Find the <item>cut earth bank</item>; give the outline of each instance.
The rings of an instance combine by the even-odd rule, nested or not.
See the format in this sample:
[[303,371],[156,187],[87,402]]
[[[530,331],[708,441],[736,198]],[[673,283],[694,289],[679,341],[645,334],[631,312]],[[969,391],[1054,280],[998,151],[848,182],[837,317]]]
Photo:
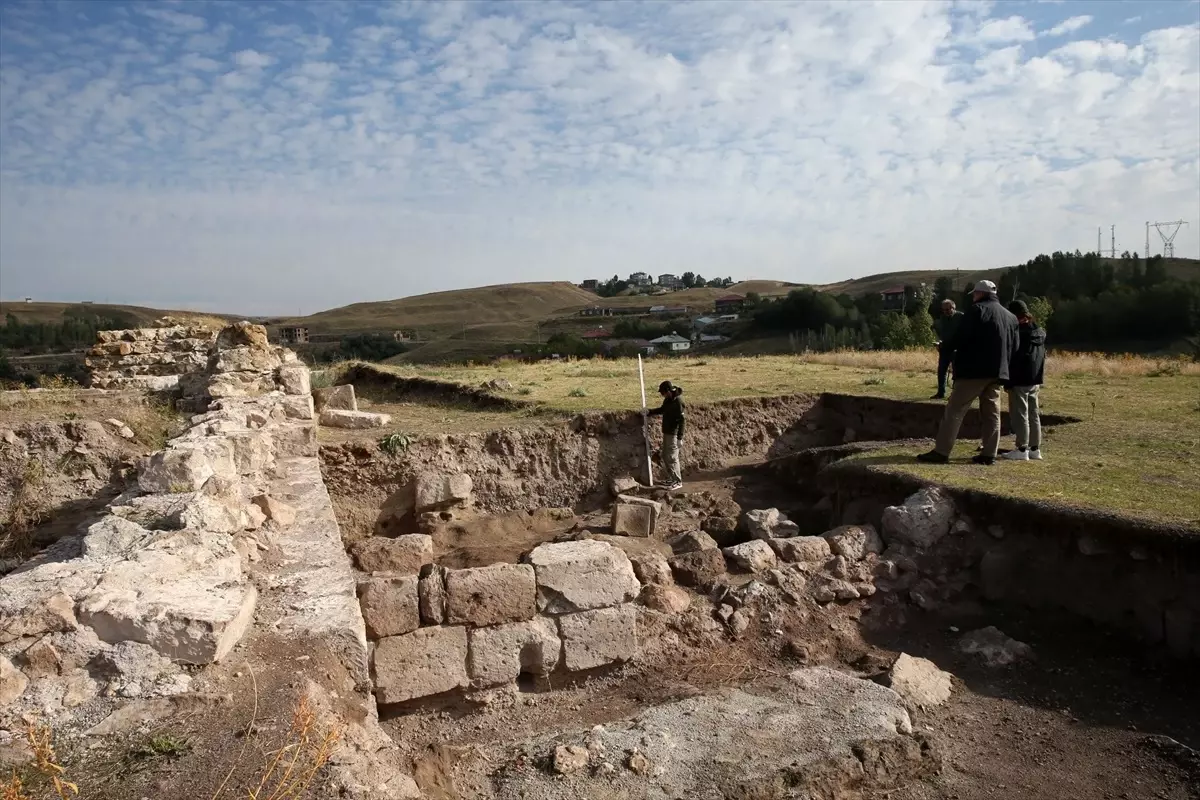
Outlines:
[[[989,771],[1026,788],[1004,796],[1041,797],[1029,776],[1056,761],[1042,753],[1032,773],[1018,736],[1002,736],[987,765],[961,743],[1013,714],[1012,699],[1040,681],[1064,688],[1044,674],[1073,675],[1041,624],[1052,618],[1119,687],[1120,702],[1154,710],[1106,720],[1196,741],[1195,701],[1172,707],[1179,667],[1159,665],[1161,686],[1143,687],[1137,672],[1171,654],[1186,660],[1197,657],[1197,551],[1186,531],[902,483],[842,460],[876,440],[923,435],[937,426],[937,406],[829,394],[733,401],[691,408],[690,484],[681,495],[644,490],[625,478],[644,464],[639,417],[628,414],[585,414],[559,426],[453,436],[416,437],[389,451],[366,439],[322,446],[322,467],[360,576],[360,600],[376,650],[373,675],[385,722],[427,792],[446,797],[819,797],[893,789],[920,775],[933,797],[991,796],[988,784],[961,771]],[[1103,705],[1104,699],[1075,686],[1071,700],[1038,698],[1021,723],[1050,734],[1070,743],[1057,760],[1072,787],[1084,772],[1118,786],[1161,786],[1165,796],[1190,796],[1192,751],[1174,739],[1150,741],[1077,727],[1064,735],[1055,723],[1067,705]],[[769,741],[754,732],[756,707],[787,731],[795,703],[816,703],[834,716],[878,713],[874,736],[830,746],[812,763],[794,737]],[[854,713],[838,706],[836,679],[796,667],[828,664],[890,685],[920,730],[911,735],[865,698]],[[965,686],[926,662],[895,658],[900,649],[935,655],[972,684]],[[1080,615],[1120,630],[1117,664],[1103,663],[1106,638]],[[987,624],[997,619],[1039,640],[1038,654]],[[733,745],[743,737],[756,740],[769,769]],[[699,771],[681,755],[716,737],[699,757],[713,769]],[[562,585],[603,587],[607,592],[577,597]],[[963,735],[950,742],[924,735],[940,729]],[[1177,753],[1185,767],[1158,760],[1158,751]],[[820,722],[799,715],[798,727],[821,731]],[[953,715],[956,706],[973,706],[967,723]],[[951,684],[961,690],[942,712]],[[985,694],[1007,682],[1000,700]],[[1114,761],[1112,747],[1134,749]],[[797,685],[817,693],[797,699]],[[962,435],[977,435],[971,418]]]

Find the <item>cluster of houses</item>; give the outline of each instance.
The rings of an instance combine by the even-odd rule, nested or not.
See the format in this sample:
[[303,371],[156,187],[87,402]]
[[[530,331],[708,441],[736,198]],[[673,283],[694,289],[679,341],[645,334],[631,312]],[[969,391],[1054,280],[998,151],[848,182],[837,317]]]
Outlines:
[[[680,290],[685,288],[683,280],[680,276],[668,273],[656,277],[644,272],[634,272],[627,279],[631,286],[643,289],[656,286],[664,290]],[[598,290],[601,282],[597,279],[587,279],[580,284],[580,288],[592,291]]]

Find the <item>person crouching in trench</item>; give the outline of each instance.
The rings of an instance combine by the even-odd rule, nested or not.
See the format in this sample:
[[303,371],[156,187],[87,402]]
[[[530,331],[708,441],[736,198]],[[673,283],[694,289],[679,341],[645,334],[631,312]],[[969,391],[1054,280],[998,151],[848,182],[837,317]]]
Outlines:
[[661,416],[663,439],[661,454],[662,465],[666,473],[664,488],[674,491],[682,488],[681,461],[680,450],[685,428],[685,416],[684,405],[681,399],[682,389],[674,386],[669,380],[661,383],[659,387],[659,393],[663,398],[663,404],[658,408],[644,412],[649,416]]

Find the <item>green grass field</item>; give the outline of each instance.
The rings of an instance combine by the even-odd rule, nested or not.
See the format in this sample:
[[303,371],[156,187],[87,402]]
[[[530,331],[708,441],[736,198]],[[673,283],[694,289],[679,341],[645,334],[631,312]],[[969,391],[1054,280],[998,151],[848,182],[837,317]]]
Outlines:
[[[961,440],[951,466],[920,465],[911,459],[923,448],[894,448],[860,457],[877,469],[900,470],[946,484],[1085,507],[1109,509],[1155,520],[1186,524],[1200,529],[1200,365],[1129,358],[1107,359],[1096,356],[1052,357],[1043,398],[1043,412],[1077,416],[1084,421],[1047,430],[1043,462],[1003,462],[989,468],[967,464],[975,445]],[[732,398],[806,392],[840,392],[926,402],[935,383],[933,358],[927,353],[858,353],[807,357],[773,356],[734,358],[651,359],[645,367],[649,391],[666,378],[684,387],[687,402],[700,403]],[[636,361],[599,361],[506,363],[484,366],[441,368],[391,367],[398,374],[434,377],[475,386],[490,378],[505,377],[514,384],[513,396],[542,403],[542,417],[592,410],[637,409],[640,405]],[[509,422],[530,424],[531,416],[438,409],[435,414],[413,407],[414,417],[397,416],[396,425],[415,433],[502,427]]]

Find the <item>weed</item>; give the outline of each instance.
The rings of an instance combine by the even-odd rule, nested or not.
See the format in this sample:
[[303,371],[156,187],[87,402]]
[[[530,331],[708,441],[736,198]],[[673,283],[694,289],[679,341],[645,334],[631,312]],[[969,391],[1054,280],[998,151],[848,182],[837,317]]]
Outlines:
[[174,494],[185,494],[193,491],[192,485],[185,482],[171,482],[168,487],[169,493]]
[[27,458],[10,500],[7,518],[0,534],[0,556],[22,556],[28,554],[33,542],[32,531],[44,520],[47,511],[44,488],[46,475],[42,462],[33,458]]
[[882,376],[870,376],[863,380],[863,385],[871,386],[884,385],[886,384],[886,379]]
[[588,396],[588,392],[582,387],[574,387],[568,394],[569,397],[576,398],[583,398]]
[[1183,373],[1182,364],[1178,361],[1161,361],[1154,369],[1147,373],[1148,377],[1174,377],[1179,376]]
[[37,384],[40,389],[63,390],[76,389],[80,388],[78,382],[71,378],[60,375],[50,375],[42,373],[37,376]]
[[72,421],[78,419],[79,415],[75,412],[68,412],[64,415],[66,420]]
[[123,766],[127,772],[135,772],[152,767],[156,762],[175,760],[191,752],[192,746],[188,740],[170,733],[159,733],[150,736],[142,742],[130,749],[123,761]]
[[396,432],[383,437],[379,441],[379,448],[386,453],[390,455],[394,455],[407,450],[411,443],[410,437],[405,434]]
[[533,388],[526,386],[521,388],[517,390],[517,394],[524,396],[528,396],[533,394]]
[[[53,733],[47,725],[26,721],[26,736],[33,752],[33,759],[19,771],[14,769],[8,782],[0,786],[0,800],[33,800],[34,794],[28,793],[26,789],[39,789],[38,797],[56,796],[61,800],[66,800],[79,796],[79,787],[65,778],[66,770],[58,761],[53,744]],[[48,794],[51,788],[55,795]]]
[[707,366],[710,362],[706,359],[700,359],[687,364],[688,367],[700,367]]

